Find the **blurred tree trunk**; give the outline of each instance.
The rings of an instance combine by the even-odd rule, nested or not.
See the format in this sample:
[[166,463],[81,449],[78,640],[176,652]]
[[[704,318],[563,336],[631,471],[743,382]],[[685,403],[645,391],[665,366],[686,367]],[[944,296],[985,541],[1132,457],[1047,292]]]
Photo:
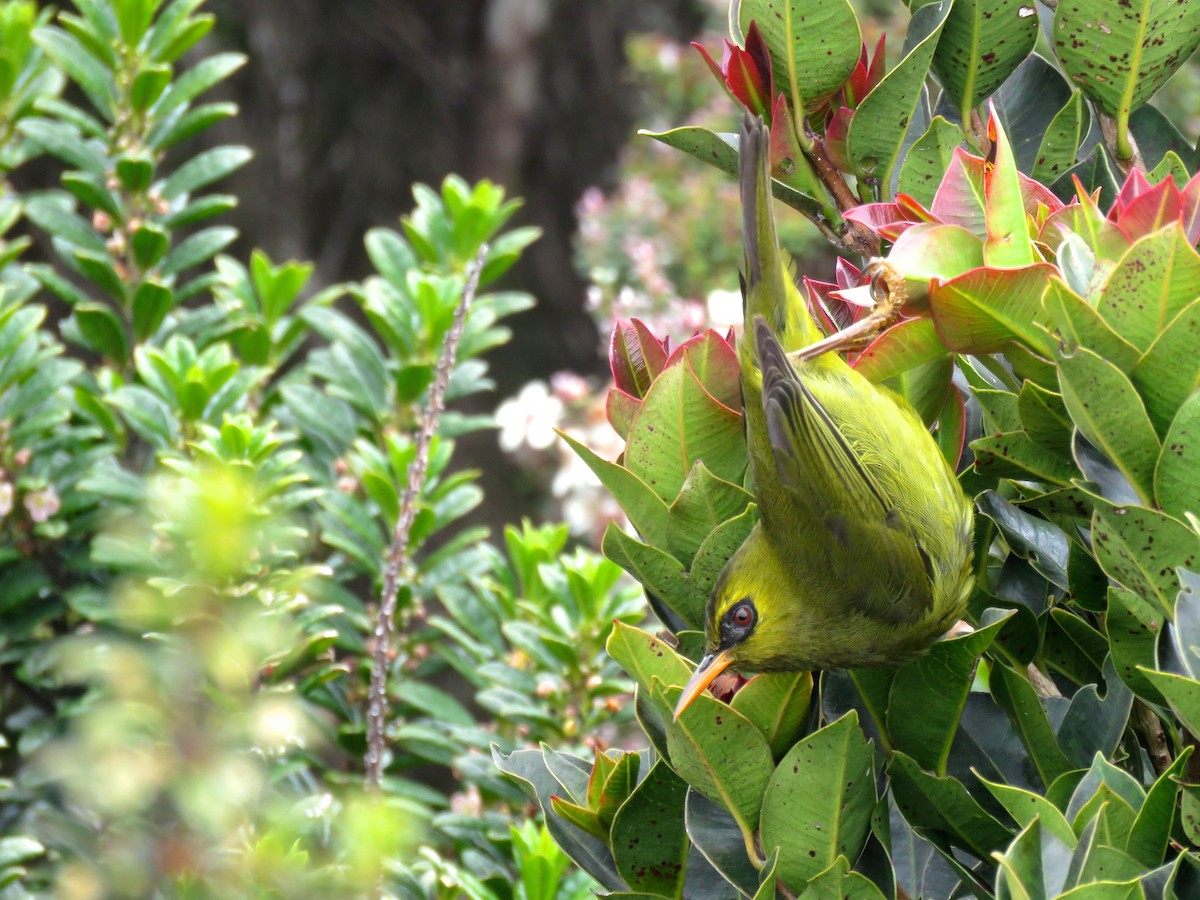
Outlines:
[[536,295],[539,308],[517,321],[513,342],[492,357],[501,395],[530,379],[564,369],[600,371],[599,336],[584,309],[584,287],[571,261],[575,203],[585,187],[610,181],[619,150],[629,137],[637,99],[625,76],[625,39],[632,31],[652,29],[683,38],[700,26],[703,0],[341,0],[214,0],[209,5],[222,22],[218,41],[251,54],[251,66],[234,79],[233,89],[243,112],[218,137],[254,147],[258,156],[229,187],[243,198],[237,221],[248,243],[261,246],[273,257],[315,259],[322,281],[361,277],[369,270],[361,240],[369,226],[396,224],[398,214],[410,208],[412,182],[436,184],[451,170],[471,179],[489,177],[526,202],[518,221],[542,227],[545,236],[529,250],[509,282]]

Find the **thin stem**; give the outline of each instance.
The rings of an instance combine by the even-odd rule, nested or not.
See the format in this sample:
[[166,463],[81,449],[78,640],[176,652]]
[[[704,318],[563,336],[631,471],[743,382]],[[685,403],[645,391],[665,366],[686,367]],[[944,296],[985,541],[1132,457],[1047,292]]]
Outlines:
[[1123,176],[1128,174],[1130,170],[1135,168],[1145,173],[1146,167],[1136,141],[1128,126],[1128,116],[1123,123],[1099,109],[1097,115],[1101,129],[1103,142],[1111,158],[1115,161]]
[[431,443],[444,407],[446,389],[450,379],[468,311],[477,290],[488,247],[485,243],[479,250],[467,271],[467,277],[451,328],[445,340],[417,439],[414,457],[409,467],[407,485],[386,559],[379,611],[374,630],[375,643],[368,699],[367,730],[367,750],[365,758],[365,781],[368,791],[379,791],[382,779],[385,742],[387,680],[401,572],[406,564],[409,536],[416,512],[418,494],[425,477]]
[[1133,729],[1144,739],[1147,752],[1156,772],[1160,776],[1169,769],[1173,761],[1162,724],[1157,715],[1141,700],[1135,700],[1133,707]]

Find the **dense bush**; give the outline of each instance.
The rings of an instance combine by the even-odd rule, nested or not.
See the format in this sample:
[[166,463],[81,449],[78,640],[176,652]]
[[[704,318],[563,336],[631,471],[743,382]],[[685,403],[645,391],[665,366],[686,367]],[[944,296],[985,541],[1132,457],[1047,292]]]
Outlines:
[[[0,896],[343,896],[378,891],[409,897],[581,897],[591,884],[527,815],[523,795],[492,766],[490,752],[545,740],[581,748],[621,722],[624,681],[602,647],[610,622],[640,620],[643,605],[611,562],[567,547],[565,528],[513,526],[497,548],[465,520],[482,498],[473,473],[453,464],[454,439],[492,421],[439,408],[491,387],[481,355],[509,337],[501,319],[532,305],[525,293],[486,290],[537,236],[534,228],[503,229],[516,207],[497,186],[448,177],[437,191],[420,185],[402,226],[365,235],[374,275],[311,292],[312,264],[225,255],[237,234],[219,221],[237,199],[211,190],[253,155],[243,146],[195,150],[192,138],[237,111],[205,96],[247,61],[236,54],[205,56],[195,48],[215,23],[196,0],[86,0],[59,14],[24,0],[0,2],[0,635]],[[378,791],[363,790],[372,656],[382,661],[385,756]],[[395,629],[381,648],[375,624],[389,563],[397,563]],[[434,406],[425,464],[415,463],[429,406]],[[442,361],[457,315],[464,315],[455,355]]]
[[[737,357],[724,334],[704,331],[674,348],[639,321],[615,325],[608,418],[627,443],[616,462],[573,444],[622,506],[637,534],[609,526],[603,552],[641,582],[671,635],[615,625],[607,648],[636,683],[636,710],[648,747],[569,767],[550,748],[497,758],[539,801],[563,847],[612,891],[643,897],[1186,897],[1200,892],[1196,804],[1200,773],[1192,759],[1200,717],[1200,672],[1195,665],[1200,501],[1194,459],[1200,364],[1193,350],[1200,299],[1195,150],[1148,100],[1200,43],[1200,9],[1170,4],[1058,4],[1056,11],[1013,2],[915,2],[901,59],[888,69],[882,41],[869,53],[847,2],[732,3],[731,37],[720,60],[704,57],[733,100],[770,123],[775,197],[814,222],[845,255],[832,277],[802,283],[810,310],[827,332],[852,328],[863,340],[848,357],[859,371],[904,395],[925,418],[978,509],[969,633],[938,642],[923,658],[889,669],[759,675],[701,696],[676,721],[671,711],[703,647],[704,605],[717,574],[756,520],[741,431]],[[738,169],[737,138],[688,126],[653,136],[731,175]],[[900,317],[867,310],[889,290]]]

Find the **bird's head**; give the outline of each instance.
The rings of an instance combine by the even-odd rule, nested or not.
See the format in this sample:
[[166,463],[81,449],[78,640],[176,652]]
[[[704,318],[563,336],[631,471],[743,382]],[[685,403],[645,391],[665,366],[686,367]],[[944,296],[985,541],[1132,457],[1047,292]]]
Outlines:
[[727,563],[710,596],[706,611],[706,648],[705,655],[690,678],[675,709],[676,719],[726,668],[759,670],[761,661],[773,655],[773,633],[780,625],[779,617],[771,616],[771,591],[771,574],[777,565],[757,526],[742,546]]

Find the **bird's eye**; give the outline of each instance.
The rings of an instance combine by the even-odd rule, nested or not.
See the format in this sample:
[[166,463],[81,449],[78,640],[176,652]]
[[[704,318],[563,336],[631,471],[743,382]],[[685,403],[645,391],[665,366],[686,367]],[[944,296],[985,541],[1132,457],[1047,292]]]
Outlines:
[[733,624],[740,629],[746,629],[751,627],[755,621],[756,615],[753,605],[747,602],[738,605],[732,612],[731,619]]

